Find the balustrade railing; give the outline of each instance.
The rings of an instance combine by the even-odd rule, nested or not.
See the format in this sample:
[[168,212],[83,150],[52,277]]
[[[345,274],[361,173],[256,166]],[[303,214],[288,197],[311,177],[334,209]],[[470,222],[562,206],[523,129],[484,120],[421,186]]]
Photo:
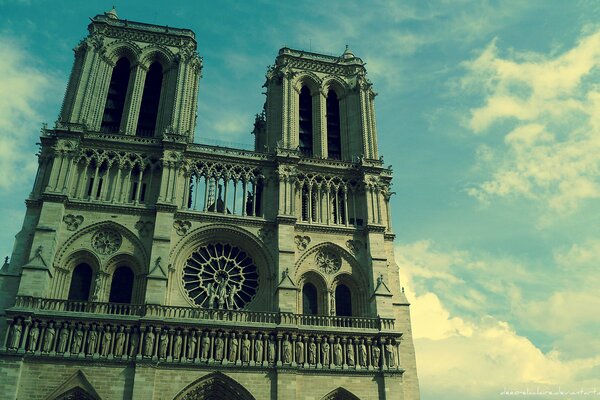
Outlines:
[[18,296],[14,307],[35,311],[49,311],[83,313],[117,316],[143,317],[163,319],[179,319],[205,321],[220,321],[224,322],[313,327],[328,328],[359,329],[367,329],[385,331],[394,331],[394,319],[377,317],[378,318],[297,314],[284,312],[267,312],[240,310],[229,310],[147,304],[127,304],[117,303],[73,301],[61,299],[52,299],[24,296]]

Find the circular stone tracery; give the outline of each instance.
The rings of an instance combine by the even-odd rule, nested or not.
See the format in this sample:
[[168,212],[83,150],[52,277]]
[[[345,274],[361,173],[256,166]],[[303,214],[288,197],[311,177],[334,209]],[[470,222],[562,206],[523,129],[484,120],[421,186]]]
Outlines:
[[110,229],[102,230],[97,232],[92,236],[91,243],[93,248],[99,253],[105,255],[111,254],[117,251],[120,247],[122,243],[122,239],[121,234],[115,231]]
[[259,280],[258,269],[248,252],[230,244],[218,243],[211,243],[199,247],[187,260],[183,269],[183,285],[186,293],[193,302],[201,307],[212,308],[230,309],[234,310],[244,308],[256,295],[258,288]]

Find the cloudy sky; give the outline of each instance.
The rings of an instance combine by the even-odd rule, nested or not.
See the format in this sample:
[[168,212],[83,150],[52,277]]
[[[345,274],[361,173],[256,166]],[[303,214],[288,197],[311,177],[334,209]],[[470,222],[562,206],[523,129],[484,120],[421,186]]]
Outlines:
[[[466,0],[231,2],[198,5],[174,0],[137,2],[115,1],[120,18],[194,29],[204,63],[199,99],[197,141],[215,139],[250,144],[253,115],[262,109],[264,75],[280,47],[285,46],[341,55],[346,44],[364,60],[377,92],[376,109],[382,154],[395,171],[393,207],[397,255],[404,287],[411,301],[417,357],[423,399],[492,399],[529,397],[500,394],[505,390],[597,391],[595,396],[578,394],[535,398],[600,398],[600,67],[600,2],[591,0],[470,1]],[[72,49],[85,34],[88,18],[111,7],[109,3],[70,1],[0,1],[0,200],[1,208],[0,255],[9,255],[24,214],[24,199],[30,190],[36,167],[36,143],[42,122],[53,123],[58,113],[72,62]]]

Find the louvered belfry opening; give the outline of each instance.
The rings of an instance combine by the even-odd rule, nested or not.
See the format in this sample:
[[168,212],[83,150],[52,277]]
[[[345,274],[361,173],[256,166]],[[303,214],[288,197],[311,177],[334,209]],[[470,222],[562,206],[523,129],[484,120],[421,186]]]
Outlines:
[[119,132],[121,124],[125,102],[129,84],[130,70],[130,63],[128,59],[124,57],[118,60],[113,70],[105,105],[101,126],[101,131],[107,133],[114,133]]

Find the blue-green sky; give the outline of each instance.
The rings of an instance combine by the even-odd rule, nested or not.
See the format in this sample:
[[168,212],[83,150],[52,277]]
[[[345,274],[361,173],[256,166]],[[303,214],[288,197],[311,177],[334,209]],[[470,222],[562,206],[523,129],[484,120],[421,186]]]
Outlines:
[[[424,399],[496,399],[504,389],[521,390],[541,387],[568,390],[600,389],[600,40],[600,1],[585,0],[469,1],[465,0],[240,2],[125,1],[115,1],[120,18],[194,29],[204,64],[199,96],[197,140],[214,139],[250,144],[253,116],[262,108],[264,74],[282,45],[340,55],[346,44],[365,62],[377,93],[376,106],[379,141],[386,164],[393,164],[395,195],[392,202],[397,253],[403,284],[411,301],[420,380]],[[24,202],[35,174],[36,143],[42,122],[53,123],[57,116],[72,63],[72,49],[86,33],[87,19],[110,8],[113,4],[89,1],[0,1],[0,201],[1,207],[0,255],[9,255],[24,214]]]

